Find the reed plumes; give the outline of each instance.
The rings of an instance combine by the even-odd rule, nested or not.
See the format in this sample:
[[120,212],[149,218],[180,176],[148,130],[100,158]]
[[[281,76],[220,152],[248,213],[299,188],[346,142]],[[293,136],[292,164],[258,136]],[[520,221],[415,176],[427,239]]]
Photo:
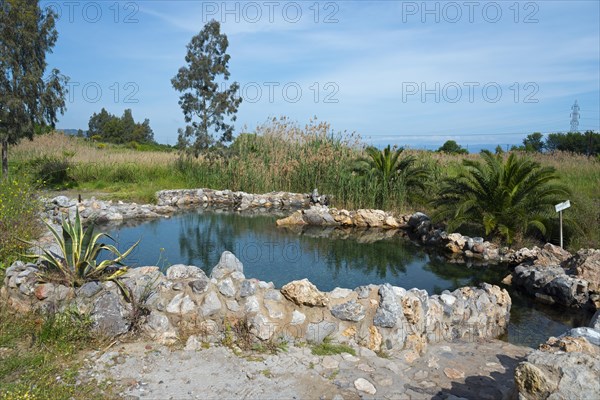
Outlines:
[[[374,208],[381,203],[381,188],[377,180],[357,174],[354,169],[357,160],[366,156],[365,147],[359,136],[351,132],[335,132],[328,123],[314,119],[304,126],[283,117],[271,119],[252,130],[244,130],[229,147],[216,148],[197,158],[184,156],[176,152],[140,151],[120,146],[95,143],[57,133],[36,137],[34,141],[26,141],[11,149],[10,160],[13,170],[26,170],[43,158],[67,159],[69,167],[68,178],[78,189],[108,192],[112,197],[126,200],[152,202],[156,191],[164,189],[191,188],[203,187],[257,193],[276,191],[309,192],[316,187],[322,193],[330,195],[334,206],[349,208]],[[527,154],[543,165],[555,167],[558,174],[573,193],[571,218],[575,221],[570,233],[571,250],[580,247],[596,247],[600,246],[600,163],[593,158],[565,153],[541,154]],[[406,149],[401,156],[416,158],[415,166],[427,170],[423,188],[408,188],[399,181],[386,189],[382,208],[396,212],[424,211],[429,213],[436,206],[429,201],[435,197],[444,178],[457,175],[464,158],[479,160],[480,154],[456,155]]]

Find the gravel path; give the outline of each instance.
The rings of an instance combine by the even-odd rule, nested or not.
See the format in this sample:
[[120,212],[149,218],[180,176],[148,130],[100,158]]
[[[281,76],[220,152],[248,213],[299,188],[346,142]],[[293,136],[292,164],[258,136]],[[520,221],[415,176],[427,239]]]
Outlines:
[[327,356],[313,356],[309,347],[292,347],[275,355],[255,354],[237,355],[228,348],[218,346],[200,350],[174,349],[144,342],[126,343],[104,354],[94,353],[88,357],[87,375],[98,380],[116,383],[122,388],[121,397],[131,399],[335,399],[381,398],[388,399],[509,399],[512,392],[514,367],[531,349],[496,340],[476,342],[443,343],[430,346],[423,356],[415,359],[414,353],[405,352],[383,358],[364,348],[358,349],[357,356],[346,354]]

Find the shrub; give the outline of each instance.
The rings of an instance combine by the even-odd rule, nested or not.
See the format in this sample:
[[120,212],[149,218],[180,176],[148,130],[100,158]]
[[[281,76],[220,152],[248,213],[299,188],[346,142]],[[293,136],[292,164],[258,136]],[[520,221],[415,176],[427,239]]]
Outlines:
[[[42,254],[28,256],[35,260],[44,262],[40,277],[44,280],[59,282],[68,286],[79,286],[90,281],[113,281],[120,286],[124,293],[128,296],[128,291],[120,282],[118,278],[127,272],[127,268],[122,262],[137,245],[139,241],[122,254],[114,245],[105,244],[98,242],[103,236],[112,239],[107,233],[93,234],[94,228],[92,224],[84,231],[78,210],[73,222],[68,218],[62,222],[62,235],[50,224],[46,223],[60,249],[62,255],[58,255],[46,249],[42,249]],[[97,262],[97,258],[102,250],[114,254],[115,258]]]
[[55,189],[59,189],[71,187],[75,184],[75,182],[70,173],[73,167],[68,157],[44,156],[31,160],[29,164],[34,180],[38,181],[44,186],[50,187]]
[[24,182],[16,180],[10,180],[2,179],[0,182],[0,265],[4,265],[0,269],[0,274],[2,269],[10,265],[28,246],[19,239],[31,240],[35,238],[40,232],[41,228],[38,222],[38,212],[40,208],[35,192],[31,186]]
[[482,228],[488,236],[500,235],[510,244],[517,236],[521,236],[533,230],[545,235],[549,227],[549,216],[554,213],[553,205],[567,198],[569,191],[557,183],[559,179],[553,167],[543,167],[538,163],[528,158],[511,153],[505,161],[501,154],[495,155],[488,151],[483,151],[481,155],[483,162],[465,159],[457,176],[449,176],[443,182],[437,201],[436,219],[447,219],[449,232],[465,224],[473,224]]

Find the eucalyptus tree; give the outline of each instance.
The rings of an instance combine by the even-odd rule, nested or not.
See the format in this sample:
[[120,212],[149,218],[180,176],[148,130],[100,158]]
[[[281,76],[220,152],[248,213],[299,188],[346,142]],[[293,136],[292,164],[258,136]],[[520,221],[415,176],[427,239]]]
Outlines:
[[193,37],[187,47],[187,53],[185,58],[186,66],[180,68],[177,74],[171,81],[174,88],[181,93],[179,103],[183,111],[186,123],[191,124],[184,129],[179,129],[179,138],[178,143],[185,144],[189,141],[194,155],[198,156],[200,152],[206,149],[216,140],[215,134],[222,143],[232,141],[234,125],[224,118],[228,117],[231,122],[236,121],[236,112],[242,100],[236,93],[239,89],[239,84],[235,82],[225,85],[230,76],[228,65],[231,56],[226,52],[229,44],[226,35],[220,32],[220,23],[212,19],[204,27],[199,34]]
[[48,76],[43,77],[47,67],[46,54],[51,53],[59,35],[55,27],[56,14],[49,8],[42,9],[36,0],[1,0],[0,5],[0,139],[2,150],[2,173],[4,178],[8,178],[8,146],[16,144],[23,138],[32,139],[36,129],[54,125],[57,120],[57,113],[64,113],[67,78],[56,69],[52,69]]
[[365,148],[366,156],[358,159],[354,167],[354,172],[366,178],[371,179],[376,189],[376,207],[383,208],[387,197],[393,194],[394,189],[403,190],[418,188],[424,189],[426,180],[428,175],[426,168],[417,165],[417,158],[411,155],[401,157],[404,148],[392,149],[389,145],[382,150],[372,146]]
[[526,157],[520,157],[512,152],[505,160],[502,154],[493,155],[490,151],[481,151],[482,161],[466,159],[462,161],[462,167],[456,176],[449,176],[443,182],[438,196],[435,200],[436,210],[435,219],[448,221],[448,230],[451,231],[463,225],[469,224],[479,227],[489,236],[500,235],[510,244],[516,236],[535,231],[545,235],[549,227],[550,217],[553,213],[553,205],[566,199],[569,194],[569,190],[560,184],[558,175],[553,167],[543,167],[538,163]]

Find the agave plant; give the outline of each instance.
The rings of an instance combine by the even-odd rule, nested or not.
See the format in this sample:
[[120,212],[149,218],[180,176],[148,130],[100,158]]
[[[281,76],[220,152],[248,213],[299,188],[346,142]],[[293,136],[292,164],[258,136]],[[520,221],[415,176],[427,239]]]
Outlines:
[[488,236],[500,235],[510,244],[517,235],[523,235],[533,230],[545,235],[548,227],[554,204],[564,200],[569,193],[568,189],[559,184],[554,168],[544,167],[529,158],[519,157],[512,152],[505,161],[501,154],[494,155],[488,151],[482,151],[481,155],[483,162],[465,159],[458,175],[449,177],[444,180],[438,196],[435,200],[436,211],[434,218],[448,221],[448,231],[452,230],[466,224],[476,225],[483,229]]
[[371,146],[365,149],[367,156],[357,160],[353,170],[360,175],[371,178],[377,187],[376,207],[383,208],[387,196],[391,195],[395,186],[399,189],[418,188],[424,189],[428,174],[426,169],[417,165],[415,156],[410,155],[400,158],[403,148],[393,149],[392,150],[389,145],[381,151],[375,147]]
[[[78,210],[73,222],[68,218],[62,220],[62,236],[51,224],[44,222],[54,237],[62,255],[58,255],[48,249],[43,249],[41,254],[27,256],[33,259],[43,261],[47,268],[43,273],[42,278],[50,280],[58,280],[65,284],[76,287],[90,281],[113,281],[121,286],[118,278],[127,272],[127,268],[122,262],[131,252],[138,245],[139,241],[122,253],[113,245],[101,243],[100,239],[104,237],[115,240],[106,233],[99,233],[94,235],[94,226],[90,225],[84,231]],[[103,249],[116,257],[99,262],[97,258]]]

